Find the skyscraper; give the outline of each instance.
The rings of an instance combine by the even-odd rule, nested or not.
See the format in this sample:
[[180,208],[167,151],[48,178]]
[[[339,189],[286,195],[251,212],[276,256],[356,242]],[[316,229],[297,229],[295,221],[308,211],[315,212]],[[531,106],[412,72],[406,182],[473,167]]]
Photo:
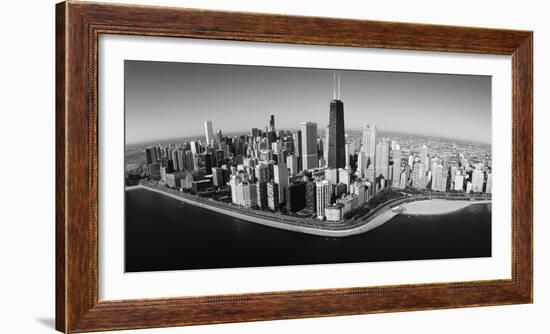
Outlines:
[[275,123],[274,114],[271,114],[270,117],[269,130],[270,132],[274,132],[276,131],[275,128]]
[[443,169],[442,165],[437,162],[433,164],[432,169],[432,180],[431,189],[437,191],[441,191],[442,186],[444,181]]
[[256,197],[257,201],[257,205],[260,209],[264,209],[268,207],[268,199],[267,186],[267,182],[257,182],[256,185],[257,194]]
[[328,135],[328,142],[327,163],[328,167],[337,168],[345,168],[345,138],[344,115],[344,105],[341,100],[340,81],[340,75],[338,75],[338,89],[336,89],[336,76],[335,74],[334,85],[334,97],[330,104]]
[[425,180],[426,170],[425,165],[421,162],[414,164],[413,175],[413,187],[421,189],[426,187]]
[[349,169],[340,168],[339,170],[338,168],[338,177],[339,183],[342,183],[346,185],[346,186],[348,190],[351,183],[351,179],[352,171]]
[[384,138],[383,140],[376,145],[375,169],[376,177],[382,175],[386,180],[389,179],[389,154],[390,144],[388,139]]
[[307,181],[306,184],[306,209],[307,209],[314,213],[316,212],[316,183],[313,181]]
[[376,124],[365,124],[363,135],[363,143],[365,158],[366,159],[365,170],[371,165],[374,165],[376,146],[377,127]]
[[357,177],[362,178],[364,177],[366,170],[366,160],[363,148],[362,148],[358,151],[357,160],[357,169],[356,173]]
[[272,181],[267,183],[268,204],[268,206],[271,210],[276,211],[279,209],[279,200],[278,187],[277,183],[273,183]]
[[302,134],[301,130],[296,131],[298,132],[293,133],[294,154],[297,158],[297,161],[298,171],[302,171],[302,162],[301,164],[302,157]]
[[428,147],[425,145],[424,144],[420,150],[420,162],[424,164],[426,167],[430,168],[429,163]]
[[400,188],[400,178],[402,171],[401,166],[401,162],[402,154],[401,150],[394,150],[393,153],[393,170],[392,183],[392,187]]
[[205,121],[204,124],[206,140],[207,145],[211,145],[213,143],[214,139],[214,135],[213,130],[212,121]]
[[484,177],[484,173],[483,171],[479,169],[475,169],[472,173],[472,182],[471,180],[472,186],[472,191],[475,192],[482,192],[483,190]]
[[222,142],[223,138],[222,130],[219,128],[218,127],[216,134],[216,141],[218,145],[218,148],[221,142]]
[[330,182],[327,180],[316,181],[316,199],[317,215],[319,219],[324,218],[325,214],[325,209],[330,203],[331,196],[332,194]]
[[173,149],[171,152],[171,157],[173,161],[174,166],[174,170],[178,171],[183,169],[184,168],[180,167],[180,161],[179,156],[180,152],[176,149]]
[[288,185],[285,190],[285,204],[288,211],[292,212],[296,212],[301,210],[305,208],[306,204],[306,181],[297,181]]
[[317,123],[311,122],[301,122],[302,142],[302,159],[303,169],[309,170],[318,167],[317,142]]
[[328,147],[330,140],[330,125],[327,125],[325,129],[325,136],[323,153],[323,157],[325,161],[328,161],[328,154],[329,150]]
[[291,175],[295,175],[299,172],[298,167],[297,157],[293,154],[292,154],[288,156],[287,157],[287,165],[290,171],[290,173]]
[[274,176],[274,180],[275,182],[278,186],[279,204],[280,204],[284,203],[285,199],[284,197],[285,193],[285,189],[288,185],[288,181],[289,173],[287,168],[286,165],[282,164],[278,164],[278,165],[273,166]]
[[149,164],[153,163],[157,161],[156,157],[155,153],[156,154],[152,148],[146,148],[145,152],[146,154],[146,160],[147,164]]

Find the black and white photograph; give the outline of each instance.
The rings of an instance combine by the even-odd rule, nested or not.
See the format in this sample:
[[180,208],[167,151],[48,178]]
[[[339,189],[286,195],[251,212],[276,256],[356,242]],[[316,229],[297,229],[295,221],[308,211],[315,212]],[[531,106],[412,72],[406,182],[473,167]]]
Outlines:
[[27,0],[2,3],[1,117],[2,163],[0,253],[2,257],[0,333],[247,334],[360,334],[371,333],[443,334],[546,334],[550,304],[550,257],[548,195],[550,155],[542,149],[550,146],[550,97],[550,19],[542,1],[396,1],[105,0]]
[[124,67],[125,166],[125,206],[124,243],[126,272],[230,268],[491,257],[492,243],[491,195],[493,170],[491,144],[491,76],[262,66],[125,60]]

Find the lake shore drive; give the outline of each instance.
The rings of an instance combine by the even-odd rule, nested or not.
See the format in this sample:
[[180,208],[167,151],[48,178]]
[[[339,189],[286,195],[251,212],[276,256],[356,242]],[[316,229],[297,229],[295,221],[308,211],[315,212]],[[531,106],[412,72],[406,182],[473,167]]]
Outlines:
[[306,226],[292,223],[282,217],[272,217],[254,212],[247,212],[240,209],[215,206],[210,203],[204,203],[204,201],[198,201],[188,196],[181,194],[174,194],[165,190],[140,184],[135,186],[126,187],[126,191],[130,191],[136,189],[144,189],[158,193],[186,203],[244,220],[266,226],[295,232],[327,237],[345,237],[365,233],[384,224],[399,214],[406,215],[441,215],[457,211],[473,204],[483,204],[490,203],[490,200],[484,201],[445,200],[441,199],[420,200],[397,205],[404,209],[400,212],[395,212],[391,210],[393,206],[388,206],[373,216],[366,219],[358,219],[362,224],[355,224],[349,228],[341,229],[324,228],[321,226]]

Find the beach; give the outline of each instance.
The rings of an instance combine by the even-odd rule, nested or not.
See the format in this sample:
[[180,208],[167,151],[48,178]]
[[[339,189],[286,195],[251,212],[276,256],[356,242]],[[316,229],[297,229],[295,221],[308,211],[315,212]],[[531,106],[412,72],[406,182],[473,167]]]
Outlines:
[[479,200],[475,201],[455,200],[432,199],[430,200],[424,200],[411,202],[400,205],[404,208],[402,214],[411,215],[438,215],[450,213],[467,207],[473,204],[483,204],[490,203],[490,200]]

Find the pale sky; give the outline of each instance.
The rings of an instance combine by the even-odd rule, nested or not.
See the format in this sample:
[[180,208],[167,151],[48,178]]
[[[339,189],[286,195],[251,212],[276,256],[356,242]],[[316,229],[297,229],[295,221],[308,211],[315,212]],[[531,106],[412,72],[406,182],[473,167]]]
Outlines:
[[[277,130],[297,130],[302,121],[318,122],[318,129],[322,130],[328,123],[329,105],[333,95],[333,70],[273,67],[223,65],[140,61],[125,61],[125,102],[126,140],[128,144],[194,136],[204,136],[204,121],[211,120],[215,131],[220,127],[223,133],[249,132],[252,127],[265,128],[269,121],[269,114],[274,113]],[[345,125],[346,130],[360,130],[365,123],[377,123],[379,131],[397,132],[491,143],[491,77],[482,76],[361,71],[336,71],[341,74],[342,98],[344,103]]]

